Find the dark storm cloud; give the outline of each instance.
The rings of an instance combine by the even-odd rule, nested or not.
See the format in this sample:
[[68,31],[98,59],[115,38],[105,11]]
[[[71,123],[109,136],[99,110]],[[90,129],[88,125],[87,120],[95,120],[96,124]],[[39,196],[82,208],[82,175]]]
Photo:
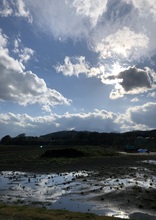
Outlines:
[[130,91],[136,88],[140,88],[144,87],[146,88],[150,88],[152,87],[152,83],[148,72],[145,70],[138,69],[135,67],[130,67],[130,68],[122,72],[120,72],[117,78],[122,79],[122,80],[121,84],[125,91]]
[[111,93],[110,96],[111,99],[115,99],[120,98],[127,94],[137,94],[145,92],[153,91],[156,87],[156,73],[151,69],[147,67],[146,67],[143,69],[139,69],[135,67],[130,67],[122,71],[117,74],[107,74],[101,77],[102,82],[105,84],[110,84],[115,85],[114,88]]

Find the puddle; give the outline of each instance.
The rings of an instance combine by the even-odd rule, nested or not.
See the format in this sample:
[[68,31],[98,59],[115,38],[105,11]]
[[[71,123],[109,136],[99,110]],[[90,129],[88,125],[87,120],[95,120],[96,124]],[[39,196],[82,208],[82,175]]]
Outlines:
[[156,160],[145,160],[141,162],[146,163],[147,163],[151,164],[156,165]]
[[[94,197],[112,192],[125,190],[126,188],[131,187],[136,185],[145,188],[150,188],[156,189],[156,176],[152,176],[149,172],[147,176],[144,173],[136,172],[132,175],[126,175],[120,178],[111,178],[97,177],[93,177],[94,172],[81,171],[75,172],[53,174],[34,174],[30,173],[18,172],[7,171],[0,173],[0,201],[2,202],[20,204],[27,205],[31,204],[40,206],[45,207],[49,209],[64,209],[72,211],[87,212],[96,213],[94,214],[102,215],[119,217],[125,219],[130,219],[134,217],[133,214],[130,215],[122,210],[117,210],[113,208],[111,204],[107,204],[103,203],[101,204],[91,199]],[[144,218],[138,218],[139,220]],[[155,218],[151,219],[155,220]]]
[[130,218],[134,218],[136,220],[156,220],[156,216],[145,214],[147,213],[135,212],[137,213],[130,214]]
[[23,201],[27,202],[31,201],[36,202],[48,202],[52,200],[52,202],[55,202],[61,196],[66,193],[69,193],[71,187],[77,188],[80,184],[78,180],[76,183],[75,179],[84,178],[90,174],[84,171],[80,172],[67,173],[55,174],[40,175],[28,173],[16,172],[2,172],[0,178],[0,192],[1,200],[11,200],[15,201],[16,199]]

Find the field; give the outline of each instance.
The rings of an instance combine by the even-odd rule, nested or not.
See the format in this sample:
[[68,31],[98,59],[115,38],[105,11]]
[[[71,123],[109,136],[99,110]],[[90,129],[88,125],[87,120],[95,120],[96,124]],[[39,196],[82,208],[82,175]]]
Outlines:
[[[65,149],[65,147],[39,146],[8,146],[0,145],[0,171],[21,171],[35,173],[57,173],[75,171],[83,170],[88,171],[92,171],[94,172],[90,178],[94,179],[94,185],[98,186],[94,193],[98,193],[91,199],[98,204],[108,204],[111,200],[112,205],[120,210],[129,210],[130,213],[133,210],[137,210],[140,212],[147,213],[152,216],[156,216],[156,197],[155,178],[152,182],[151,175],[156,174],[156,165],[151,163],[143,163],[143,161],[156,161],[156,155],[151,154],[139,154],[135,155],[123,154],[116,152],[111,149],[105,149],[104,147],[86,146],[73,146],[72,149],[81,152],[82,156],[68,158],[64,157],[52,157],[48,158],[43,156],[47,150]],[[0,215],[1,219],[11,220],[18,219],[58,219],[67,219],[109,219],[108,217],[104,217],[93,215],[90,213],[83,214],[73,212],[61,211],[50,211],[43,209],[38,210],[33,208],[20,206],[7,206],[2,204],[0,210]],[[149,184],[148,188],[145,188],[140,185],[139,179],[137,179],[134,185],[123,190],[124,186],[123,181],[124,177],[136,180],[138,171],[145,179],[145,180],[149,179]],[[101,181],[103,179],[108,179],[116,181],[118,185],[114,185],[115,190],[106,194],[102,190],[99,195],[98,189],[106,187]],[[11,216],[17,216],[14,218],[10,217],[9,213],[12,213]],[[85,180],[89,185],[89,178]],[[89,190],[87,191],[86,195],[90,194]],[[36,215],[40,212],[40,218]],[[18,214],[20,209],[20,215],[24,215],[22,217]]]
[[92,168],[94,169],[98,169],[99,165],[103,163],[108,164],[109,162],[105,161],[106,158],[111,161],[113,162],[110,156],[114,156],[118,154],[114,151],[109,149],[104,149],[103,147],[85,146],[78,146],[71,147],[85,153],[87,155],[83,157],[72,158],[68,158],[68,159],[62,156],[63,157],[57,158],[48,158],[41,157],[47,150],[65,148],[67,147],[60,147],[43,146],[42,148],[39,146],[14,146],[10,145],[6,146],[2,145],[0,147],[0,170],[12,170],[42,172],[47,172],[52,171],[56,172],[61,171],[68,171],[71,169],[71,165],[72,165],[72,169],[88,169]]

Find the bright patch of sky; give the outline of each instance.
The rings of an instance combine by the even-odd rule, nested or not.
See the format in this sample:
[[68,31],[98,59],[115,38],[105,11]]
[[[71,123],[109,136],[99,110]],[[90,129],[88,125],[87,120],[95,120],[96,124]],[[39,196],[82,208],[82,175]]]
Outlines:
[[84,130],[104,132],[122,132],[132,130],[147,130],[156,128],[156,104],[155,100],[156,90],[156,43],[155,39],[156,35],[156,0],[144,0],[144,4],[139,0],[83,0],[44,0],[44,2],[39,0],[1,0],[0,5],[0,114],[1,137],[7,134],[15,136],[21,133],[26,133],[26,135],[40,135],[61,130]]

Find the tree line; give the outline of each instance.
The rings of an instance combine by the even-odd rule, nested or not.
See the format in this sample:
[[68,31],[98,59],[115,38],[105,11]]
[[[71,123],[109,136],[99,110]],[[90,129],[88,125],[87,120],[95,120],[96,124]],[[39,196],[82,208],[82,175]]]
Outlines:
[[56,132],[45,135],[39,136],[40,137],[34,136],[27,136],[23,133],[15,137],[10,137],[12,136],[7,135],[2,138],[0,143],[4,145],[98,145],[108,147],[112,147],[116,148],[121,149],[128,144],[131,145],[138,145],[139,147],[143,147],[149,145],[147,146],[151,148],[151,150],[156,150],[156,130],[146,131],[134,131],[122,133],[101,133],[97,132],[81,131],[77,131],[73,130],[75,131],[64,131]]

